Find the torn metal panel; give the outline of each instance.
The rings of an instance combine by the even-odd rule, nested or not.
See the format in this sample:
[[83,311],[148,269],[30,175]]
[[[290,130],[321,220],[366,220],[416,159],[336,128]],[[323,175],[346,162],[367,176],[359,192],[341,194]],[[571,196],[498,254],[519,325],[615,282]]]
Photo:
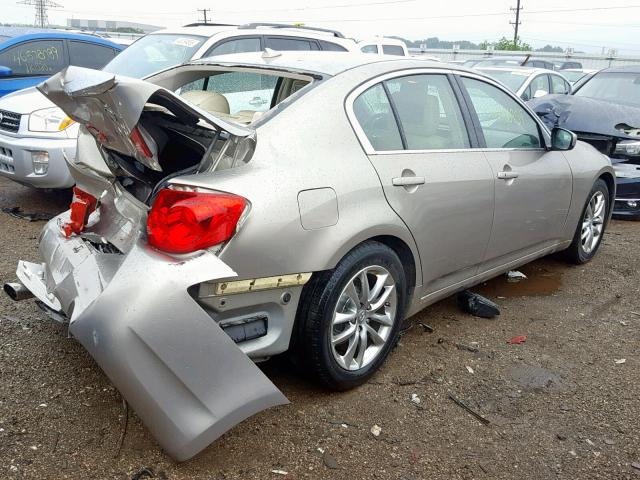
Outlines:
[[[144,242],[136,241],[127,254],[102,253],[78,235],[67,239],[60,234],[58,224],[63,218],[56,218],[48,223],[41,238],[41,254],[45,261],[44,265],[19,262],[18,276],[37,298],[49,308],[70,318],[69,331],[89,352],[134,409],[164,449],[174,458],[181,461],[192,457],[233,426],[263,409],[289,402],[188,292],[190,286],[204,282],[232,279],[236,273],[208,250],[179,260],[150,249]],[[145,272],[145,282],[140,282],[140,272]]]

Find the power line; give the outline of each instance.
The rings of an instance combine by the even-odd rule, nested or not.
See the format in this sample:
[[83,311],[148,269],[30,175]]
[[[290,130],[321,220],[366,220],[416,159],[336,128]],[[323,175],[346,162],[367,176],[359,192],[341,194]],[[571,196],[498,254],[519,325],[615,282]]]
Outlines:
[[517,48],[518,42],[518,35],[519,25],[521,24],[520,19],[520,11],[522,8],[521,4],[521,0],[517,0],[517,5],[514,9],[512,6],[511,10],[516,12],[515,13],[515,22],[510,22],[510,24],[514,25],[514,39],[513,43],[515,48]]
[[[197,9],[198,12],[202,12],[203,16],[203,18],[202,22],[206,24],[208,23],[207,14],[211,9],[203,8],[205,9]],[[200,19],[199,20],[200,22]]]
[[39,27],[44,28],[48,26],[48,17],[47,12],[48,8],[60,8],[63,6],[50,0],[22,0],[16,3],[35,7],[35,20],[34,24]]

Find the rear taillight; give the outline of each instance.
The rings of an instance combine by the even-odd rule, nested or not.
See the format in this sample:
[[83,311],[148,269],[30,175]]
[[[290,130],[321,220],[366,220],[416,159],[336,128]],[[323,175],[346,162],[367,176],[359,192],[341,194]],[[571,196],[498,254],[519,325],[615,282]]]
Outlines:
[[236,230],[237,224],[247,204],[245,199],[235,195],[219,193],[208,193],[162,189],[157,195],[147,218],[147,225],[148,241],[153,246],[168,253],[187,253],[210,247],[230,239]]

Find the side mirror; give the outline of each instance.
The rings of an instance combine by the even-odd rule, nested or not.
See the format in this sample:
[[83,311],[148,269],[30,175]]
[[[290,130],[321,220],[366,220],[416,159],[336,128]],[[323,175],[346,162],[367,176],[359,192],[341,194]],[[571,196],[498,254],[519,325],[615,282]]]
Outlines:
[[552,150],[561,151],[567,151],[572,149],[575,147],[577,140],[577,135],[570,131],[560,127],[556,127],[552,130],[551,137],[551,142]]
[[548,94],[548,92],[540,89],[535,91],[533,99],[534,98],[539,98],[544,96]]
[[12,73],[13,73],[11,68],[3,66],[0,66],[0,77],[7,77],[12,75]]

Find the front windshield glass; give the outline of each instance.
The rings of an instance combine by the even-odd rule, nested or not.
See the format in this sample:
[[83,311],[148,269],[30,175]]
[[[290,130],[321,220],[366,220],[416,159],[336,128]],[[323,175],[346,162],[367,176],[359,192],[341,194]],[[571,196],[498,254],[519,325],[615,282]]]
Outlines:
[[574,95],[619,103],[630,104],[640,106],[640,74],[634,73],[624,73],[604,72],[595,75],[582,86]]
[[520,88],[528,77],[528,73],[513,71],[505,71],[487,70],[482,72],[489,76],[498,81],[510,89],[515,92]]
[[128,47],[105,66],[103,70],[117,74],[137,78],[144,78],[152,74],[183,63],[191,59],[193,55],[206,39],[206,37],[174,34],[152,34],[141,38]]

